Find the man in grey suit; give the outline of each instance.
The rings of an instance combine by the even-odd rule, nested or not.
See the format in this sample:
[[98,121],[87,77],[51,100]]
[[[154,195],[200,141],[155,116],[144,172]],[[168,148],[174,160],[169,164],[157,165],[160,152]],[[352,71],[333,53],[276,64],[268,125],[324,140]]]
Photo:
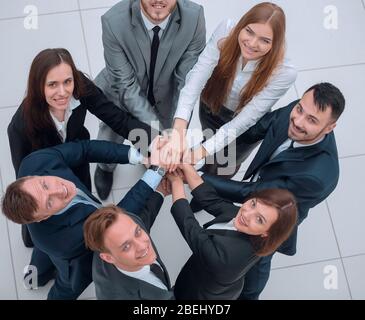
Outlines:
[[[184,84],[186,75],[196,62],[205,45],[206,33],[203,7],[188,0],[122,0],[114,6],[102,16],[103,41],[105,62],[106,66],[95,79],[96,84],[103,90],[107,97],[117,105],[125,109],[138,119],[161,129],[171,127],[180,91]],[[113,182],[113,172],[115,165],[98,164],[95,174],[95,186],[100,198],[105,200],[108,196]],[[97,139],[123,143],[123,138],[114,133],[109,127],[101,123]]]
[[169,300],[174,298],[168,274],[149,235],[149,231],[162,204],[163,198],[156,191],[149,199],[145,208],[139,214],[132,214],[117,206],[110,206],[99,209],[88,218],[84,226],[84,234],[86,246],[95,251],[93,259],[92,273],[97,299],[102,300]]

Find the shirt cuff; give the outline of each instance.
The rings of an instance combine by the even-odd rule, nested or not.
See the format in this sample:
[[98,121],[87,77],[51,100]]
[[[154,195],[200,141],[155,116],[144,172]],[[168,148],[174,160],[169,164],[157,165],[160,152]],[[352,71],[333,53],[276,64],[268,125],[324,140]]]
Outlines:
[[157,187],[161,181],[163,177],[155,171],[148,169],[144,174],[142,178],[141,179],[155,191]]
[[154,191],[159,194],[160,194],[163,199],[165,198],[165,195],[161,192],[157,190]]
[[134,165],[143,163],[143,160],[144,158],[142,154],[138,152],[138,150],[131,146],[129,150],[128,156],[129,158],[129,163]]
[[182,120],[189,121],[192,113],[191,111],[181,108],[180,111],[178,108],[174,116],[174,120],[176,118],[184,119]]

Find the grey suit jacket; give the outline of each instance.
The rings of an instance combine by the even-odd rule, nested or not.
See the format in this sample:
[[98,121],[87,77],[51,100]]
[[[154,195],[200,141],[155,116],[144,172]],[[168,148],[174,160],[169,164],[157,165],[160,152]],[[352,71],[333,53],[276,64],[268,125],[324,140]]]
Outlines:
[[[121,272],[113,265],[106,262],[101,259],[98,252],[95,252],[93,257],[92,274],[93,280],[95,284],[96,296],[98,300],[166,300],[175,299],[172,291],[164,290],[149,283],[129,276]],[[156,192],[151,195],[151,196],[147,202],[146,206],[142,211],[137,214],[129,213],[130,217],[148,233],[149,233],[151,228],[163,202],[162,197]],[[166,268],[160,258],[157,250],[151,238],[151,242],[157,255],[157,260],[164,271],[168,282],[169,289],[171,289],[170,279]],[[124,204],[126,210],[129,206]]]
[[180,91],[184,84],[186,75],[196,62],[205,45],[206,33],[203,7],[188,0],[177,0],[177,5],[161,38],[156,63],[154,77],[154,96],[157,104],[152,107],[147,99],[147,94],[149,79],[150,53],[151,41],[141,16],[140,0],[123,0],[115,5],[101,17],[102,22],[104,54],[106,66],[95,79],[96,84],[102,89],[109,99],[119,106],[128,110],[138,119],[148,124],[152,121],[159,121],[165,129],[171,127],[173,116],[175,112]]

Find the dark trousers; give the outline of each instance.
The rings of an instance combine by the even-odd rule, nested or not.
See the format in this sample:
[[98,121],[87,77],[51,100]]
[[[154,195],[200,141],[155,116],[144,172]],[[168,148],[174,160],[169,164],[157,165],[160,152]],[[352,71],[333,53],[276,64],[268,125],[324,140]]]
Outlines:
[[261,293],[264,289],[266,285],[269,278],[271,265],[271,261],[274,254],[261,258],[249,271],[245,276],[244,287],[238,299],[239,300],[258,300]]
[[[213,155],[206,157],[206,165],[201,170],[201,171],[222,176],[229,178],[233,176],[238,170],[242,162],[244,162],[259,142],[254,144],[248,144],[240,140],[236,139],[223,149]],[[218,114],[213,114],[208,106],[206,106],[202,101],[200,102],[199,115],[201,124],[203,130],[210,129],[214,134],[222,126],[233,119],[235,113],[223,106],[222,106]],[[205,140],[209,139],[211,137],[207,136]]]

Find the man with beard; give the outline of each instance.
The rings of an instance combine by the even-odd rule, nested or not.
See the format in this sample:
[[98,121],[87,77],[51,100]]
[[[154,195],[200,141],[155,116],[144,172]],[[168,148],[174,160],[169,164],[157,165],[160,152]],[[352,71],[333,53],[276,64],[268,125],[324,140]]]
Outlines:
[[[308,211],[327,198],[337,185],[339,174],[338,154],[333,130],[336,126],[336,122],[344,110],[345,100],[339,89],[329,83],[321,83],[313,86],[306,91],[301,100],[295,101],[287,106],[265,115],[259,122],[238,138],[248,143],[252,143],[263,140],[261,145],[254,159],[246,172],[243,180],[249,179],[249,182],[240,182],[223,179],[217,176],[206,175],[202,177],[214,186],[220,195],[234,202],[240,202],[252,192],[270,188],[286,189],[292,192],[297,200],[299,218],[298,225],[307,217]],[[264,288],[269,277],[272,255],[263,258],[252,268],[246,276],[244,288],[241,294],[241,299],[257,299]],[[297,227],[291,236],[277,251],[287,255],[295,255]],[[194,212],[198,210],[193,200],[192,205]]]
[[[175,112],[180,91],[184,85],[186,75],[196,62],[205,45],[206,34],[203,7],[188,0],[123,0],[118,3],[102,16],[102,26],[105,67],[95,79],[95,83],[104,91],[105,95],[119,107],[128,111],[139,120],[148,124],[155,123],[161,129],[172,128],[172,119]],[[95,172],[95,184],[99,197],[103,200],[107,198],[112,187],[115,165],[99,164]],[[97,139],[122,143],[124,138],[116,134],[105,124],[101,123]]]

